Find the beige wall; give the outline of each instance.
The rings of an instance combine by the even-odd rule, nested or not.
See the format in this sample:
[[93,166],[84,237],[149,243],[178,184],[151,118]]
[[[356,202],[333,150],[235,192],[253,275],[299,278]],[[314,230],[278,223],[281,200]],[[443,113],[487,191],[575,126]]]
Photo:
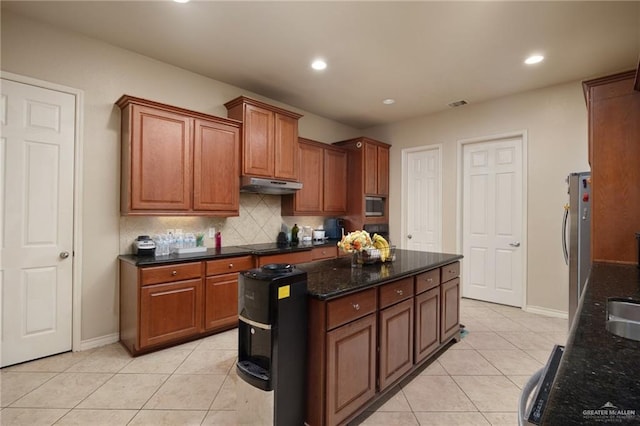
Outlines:
[[526,130],[528,137],[528,213],[527,306],[567,312],[568,303],[568,272],[561,250],[561,224],[564,204],[568,201],[565,179],[569,172],[589,170],[587,155],[587,122],[586,109],[580,81],[519,94],[475,105],[471,104],[441,113],[367,130],[367,135],[382,141],[392,141],[390,161],[391,178],[390,215],[391,239],[397,242],[401,241],[401,211],[400,198],[402,149],[437,144],[443,144],[443,251],[456,253],[458,237],[456,224],[458,172],[457,145],[460,140]]
[[[191,226],[198,229],[230,223],[233,231],[233,220],[209,219],[148,219],[121,218],[119,214],[119,136],[120,114],[114,103],[124,93],[220,116],[226,116],[225,102],[241,94],[261,98],[255,94],[113,46],[3,12],[1,32],[2,70],[84,90],[83,221],[82,341],[112,335],[118,331],[117,254],[128,250],[128,243],[134,235],[162,230],[168,221],[170,228]],[[575,82],[493,101],[369,130],[368,135],[391,144],[391,227],[393,240],[399,241],[400,219],[401,149],[439,143],[444,145],[444,201],[443,250],[451,252],[456,251],[456,195],[457,175],[456,144],[457,140],[526,129],[529,137],[529,209],[528,304],[565,312],[567,304],[567,272],[559,246],[562,207],[566,200],[565,176],[568,172],[586,169],[586,113],[579,82]],[[356,137],[363,132],[271,100],[266,101],[306,114],[300,121],[300,136],[326,142]],[[225,245],[247,241],[247,237],[237,235],[222,239]],[[268,227],[268,236],[278,218],[271,217]],[[280,218],[288,225],[302,220],[292,218]],[[261,200],[268,207],[273,207],[274,199]],[[243,195],[243,206],[255,200]],[[309,226],[317,223],[319,218],[308,218]],[[238,220],[249,219],[245,209]]]
[[[118,320],[117,257],[121,249],[120,232],[119,196],[120,145],[119,141],[120,111],[113,103],[124,93],[224,117],[227,111],[222,104],[242,94],[260,98],[255,94],[98,41],[27,20],[7,12],[3,12],[1,34],[2,70],[75,88],[84,91],[83,213],[82,323],[81,339],[85,341],[118,333]],[[345,139],[359,135],[356,130],[337,123],[273,101],[266,100],[306,115],[300,121],[300,135],[325,142]],[[156,220],[142,223],[124,219],[124,238],[161,227]],[[222,243],[238,240],[231,237]],[[249,204],[251,199],[242,197]]]

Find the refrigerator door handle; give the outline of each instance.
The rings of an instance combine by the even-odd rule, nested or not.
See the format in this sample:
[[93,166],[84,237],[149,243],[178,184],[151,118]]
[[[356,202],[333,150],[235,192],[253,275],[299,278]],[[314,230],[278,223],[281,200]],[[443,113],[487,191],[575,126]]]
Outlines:
[[562,228],[562,241],[563,253],[566,265],[570,264],[569,263],[569,256],[567,244],[567,229],[569,210],[569,204],[565,204],[564,208],[564,212]]

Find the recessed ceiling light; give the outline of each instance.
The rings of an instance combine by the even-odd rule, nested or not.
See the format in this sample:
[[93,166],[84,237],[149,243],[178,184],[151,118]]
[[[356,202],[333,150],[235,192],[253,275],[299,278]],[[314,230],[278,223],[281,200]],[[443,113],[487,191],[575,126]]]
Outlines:
[[388,98],[382,101],[383,104],[388,105],[394,104],[396,101],[394,99]]
[[534,55],[530,56],[524,61],[526,65],[527,64],[530,65],[542,62],[544,60],[544,56],[540,55]]
[[179,3],[187,3],[191,0],[173,0],[174,2]]
[[317,59],[312,62],[311,67],[316,70],[323,70],[327,68],[327,64],[324,60],[320,59]]

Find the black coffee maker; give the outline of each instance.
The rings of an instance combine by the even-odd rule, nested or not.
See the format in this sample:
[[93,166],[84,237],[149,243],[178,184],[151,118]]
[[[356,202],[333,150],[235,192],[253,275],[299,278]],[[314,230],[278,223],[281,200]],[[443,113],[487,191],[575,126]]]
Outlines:
[[324,223],[325,237],[332,239],[341,239],[344,231],[345,224],[344,219],[338,218],[327,218]]

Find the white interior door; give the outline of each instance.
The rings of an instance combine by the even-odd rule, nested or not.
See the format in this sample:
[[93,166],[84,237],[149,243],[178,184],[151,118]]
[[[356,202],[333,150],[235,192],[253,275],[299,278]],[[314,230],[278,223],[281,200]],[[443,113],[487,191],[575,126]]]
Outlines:
[[439,146],[404,151],[407,166],[403,168],[405,175],[404,182],[406,182],[406,205],[404,211],[406,211],[406,231],[403,236],[405,244],[403,246],[410,250],[425,251],[441,251],[441,230],[442,226],[441,199],[441,151]]
[[70,350],[72,346],[73,197],[75,122],[75,97],[70,94],[2,79],[1,112],[2,136],[0,140],[0,152],[3,162],[3,173],[0,173],[2,200],[0,236],[1,246],[0,284],[2,297],[2,336],[1,365],[5,366]]
[[463,145],[463,256],[463,297],[521,307],[523,302],[523,249],[522,245],[523,231],[523,158],[522,137],[467,144]]

